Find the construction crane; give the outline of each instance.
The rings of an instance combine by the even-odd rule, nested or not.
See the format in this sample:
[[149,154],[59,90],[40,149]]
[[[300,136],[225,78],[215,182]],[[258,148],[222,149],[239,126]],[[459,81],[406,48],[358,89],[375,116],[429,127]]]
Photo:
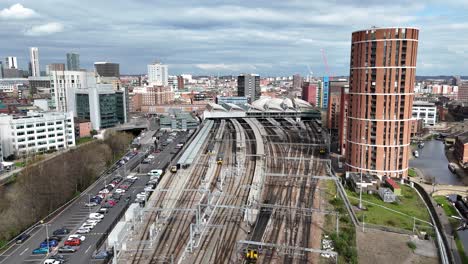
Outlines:
[[323,61],[325,66],[326,73],[329,77],[329,80],[333,80],[333,76],[330,72],[327,60],[326,54],[324,49],[321,49]]
[[309,75],[308,76],[308,80],[309,82],[312,81],[313,73],[310,66],[308,65],[306,65],[306,66],[308,70]]

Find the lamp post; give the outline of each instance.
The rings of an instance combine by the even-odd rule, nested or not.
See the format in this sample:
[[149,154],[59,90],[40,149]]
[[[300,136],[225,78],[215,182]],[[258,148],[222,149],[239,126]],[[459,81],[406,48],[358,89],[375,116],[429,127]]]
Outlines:
[[[359,205],[359,209],[362,209],[362,196],[363,178],[363,172],[362,174],[363,168],[364,150],[364,145],[362,144],[361,154],[360,175],[360,186]],[[362,142],[364,142],[365,138],[362,138]]]
[[45,224],[43,220],[41,220],[41,224],[45,226],[46,233],[47,249],[47,256],[50,253],[49,242],[48,224]]

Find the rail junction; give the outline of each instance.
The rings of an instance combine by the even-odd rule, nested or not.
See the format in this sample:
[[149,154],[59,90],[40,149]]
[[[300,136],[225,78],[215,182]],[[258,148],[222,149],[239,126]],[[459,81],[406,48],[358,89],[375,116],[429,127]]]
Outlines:
[[144,207],[139,211],[137,220],[129,226],[126,236],[115,248],[117,263],[147,264],[152,263],[319,263],[322,254],[327,254],[336,261],[337,252],[321,250],[322,226],[326,215],[331,215],[339,232],[339,214],[326,204],[320,190],[324,188],[324,181],[338,181],[330,170],[330,162],[323,150],[328,146],[321,128],[312,120],[302,120],[291,118],[220,118],[205,120],[203,127],[178,161],[177,173],[166,172],[158,186]]

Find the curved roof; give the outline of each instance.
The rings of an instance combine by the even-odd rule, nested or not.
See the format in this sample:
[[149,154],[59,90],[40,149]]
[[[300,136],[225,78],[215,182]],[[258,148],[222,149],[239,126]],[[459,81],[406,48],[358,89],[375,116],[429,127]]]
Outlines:
[[232,110],[242,111],[245,109],[243,109],[239,106],[235,104],[231,103],[225,103],[230,109],[229,110],[233,111]]
[[267,110],[275,110],[282,111],[284,110],[282,106],[284,100],[279,98],[270,98],[272,99],[268,99],[264,105],[264,109]]
[[212,103],[208,103],[208,105],[211,111],[220,111],[227,112],[227,110],[225,108],[218,104]]
[[294,106],[292,100],[289,98],[285,98],[283,102],[283,105],[284,103],[285,107],[290,108],[294,108]]
[[265,110],[265,104],[272,98],[266,97],[262,98],[261,98],[253,102],[252,103],[252,107],[258,110],[263,111]]
[[304,100],[296,98],[294,98],[294,103],[297,109],[298,108],[312,108],[313,106],[308,102]]

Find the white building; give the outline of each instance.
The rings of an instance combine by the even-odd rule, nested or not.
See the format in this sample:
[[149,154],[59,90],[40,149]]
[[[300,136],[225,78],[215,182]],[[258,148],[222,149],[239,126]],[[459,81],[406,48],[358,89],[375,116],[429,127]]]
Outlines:
[[421,101],[414,101],[413,103],[412,114],[413,118],[418,119],[422,119],[424,123],[425,126],[429,125],[431,126],[436,124],[437,122],[437,109],[434,103],[425,102]]
[[17,58],[18,57],[14,57],[10,56],[5,58],[6,64],[6,68],[11,69],[18,69]]
[[0,92],[11,93],[18,89],[18,86],[24,86],[29,84],[29,83],[28,79],[24,78],[3,78],[5,79],[0,79]]
[[31,76],[36,77],[40,76],[40,70],[39,59],[38,48],[36,47],[31,47],[30,50],[30,72]]
[[171,89],[172,92],[177,90],[178,88],[178,81],[177,76],[169,76],[168,81],[168,85]]
[[90,86],[95,85],[96,81],[95,77],[93,72],[79,71],[50,71],[51,84],[51,88],[50,93],[51,93],[52,101],[51,106],[57,111],[62,112],[66,112],[75,111],[75,96],[76,92],[84,89],[85,91]]
[[7,157],[13,154],[22,155],[33,152],[44,152],[50,150],[66,149],[75,145],[74,124],[73,113],[46,112],[42,113],[29,111],[27,116],[0,115],[0,135],[3,157]]
[[148,81],[150,85],[168,86],[168,66],[160,63],[161,62],[155,62],[155,63],[148,65]]

